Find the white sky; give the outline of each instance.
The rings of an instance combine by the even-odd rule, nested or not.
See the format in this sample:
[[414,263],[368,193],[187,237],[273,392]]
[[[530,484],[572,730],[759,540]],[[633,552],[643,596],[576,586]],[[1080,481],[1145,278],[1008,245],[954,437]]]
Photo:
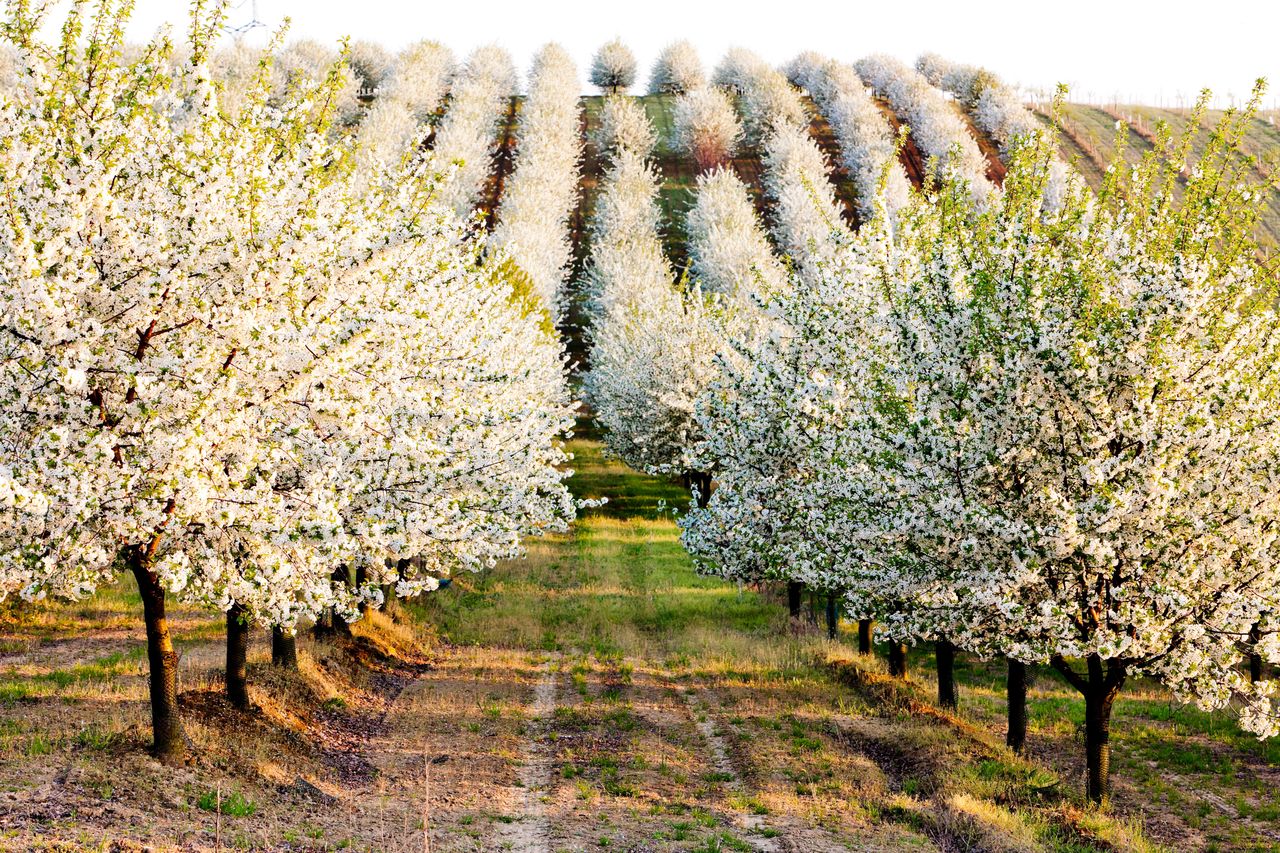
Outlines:
[[[771,0],[767,3],[644,0],[626,3],[519,0],[257,0],[258,17],[274,28],[287,16],[293,19],[289,37],[334,42],[344,35],[380,42],[392,48],[425,37],[446,43],[461,56],[475,46],[493,41],[509,49],[522,70],[535,48],[552,39],[561,43],[578,58],[585,88],[586,65],[597,45],[618,35],[637,53],[643,82],[657,50],[674,38],[687,38],[695,44],[710,69],[729,46],[742,45],[778,64],[809,48],[849,62],[873,52],[885,52],[910,61],[929,49],[952,59],[984,65],[1014,84],[1051,90],[1058,81],[1070,84],[1074,100],[1114,100],[1173,104],[1207,86],[1223,99],[1246,96],[1255,78],[1265,75],[1272,84],[1264,107],[1280,107],[1280,0],[1075,0],[1071,3],[1024,0],[916,0],[909,2],[817,2],[813,0]],[[142,40],[165,20],[181,29],[187,18],[187,0],[138,0],[131,35]],[[231,24],[252,20],[252,0],[232,0]]]

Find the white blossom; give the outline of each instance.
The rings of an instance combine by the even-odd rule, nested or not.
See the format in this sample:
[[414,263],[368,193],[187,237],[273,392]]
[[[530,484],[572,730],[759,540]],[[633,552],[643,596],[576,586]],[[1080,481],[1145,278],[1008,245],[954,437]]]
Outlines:
[[680,40],[667,45],[659,54],[652,70],[648,88],[649,94],[669,94],[678,95],[693,91],[707,85],[707,76],[697,52],[691,42]]
[[582,144],[579,131],[578,82],[576,66],[562,47],[551,43],[536,54],[530,74],[529,96],[524,100],[519,127],[515,170],[507,183],[498,210],[498,224],[491,241],[495,247],[505,247],[513,259],[530,278],[535,296],[556,321],[563,315],[561,287],[572,255],[567,223],[577,203]]

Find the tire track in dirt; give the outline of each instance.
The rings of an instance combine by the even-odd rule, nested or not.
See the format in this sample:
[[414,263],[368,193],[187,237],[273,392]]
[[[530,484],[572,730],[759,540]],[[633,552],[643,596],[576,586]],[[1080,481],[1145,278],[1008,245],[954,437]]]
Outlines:
[[520,814],[513,822],[501,825],[499,839],[502,848],[523,853],[549,853],[551,834],[549,821],[546,814],[544,799],[551,789],[553,762],[546,735],[556,707],[556,691],[559,672],[559,656],[554,656],[544,664],[544,673],[536,685],[531,706],[527,743],[518,777],[521,786],[518,795]]
[[[724,779],[725,786],[735,793],[745,793],[745,786],[741,776],[731,761],[726,743],[719,733],[709,715],[702,712],[693,693],[682,685],[676,687],[688,710],[691,718],[706,744],[711,756],[710,764]],[[780,853],[781,849],[775,840],[760,835],[767,827],[764,816],[750,813],[739,809],[733,809],[734,818],[739,827],[747,831],[746,842],[759,853]]]

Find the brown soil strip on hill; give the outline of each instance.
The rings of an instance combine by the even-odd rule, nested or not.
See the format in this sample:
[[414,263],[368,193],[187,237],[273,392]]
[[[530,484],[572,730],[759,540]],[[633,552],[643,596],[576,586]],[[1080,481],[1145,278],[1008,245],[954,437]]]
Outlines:
[[[924,185],[927,168],[926,160],[912,137],[908,135],[899,153],[900,162],[913,186],[918,189]],[[897,136],[903,123],[885,99],[875,96],[874,101],[890,124],[893,134]]]
[[837,199],[840,203],[844,220],[851,228],[856,229],[859,224],[856,211],[856,190],[852,177],[843,164],[843,156],[833,128],[810,96],[803,94],[802,98],[808,109],[811,118],[809,130],[812,137],[826,158],[829,170],[828,175]]
[[500,123],[492,158],[493,163],[483,188],[479,208],[485,215],[485,223],[488,230],[492,231],[496,226],[498,219],[497,212],[499,208],[507,179],[514,170],[515,166],[519,106],[522,99],[513,95],[508,101],[507,111]]

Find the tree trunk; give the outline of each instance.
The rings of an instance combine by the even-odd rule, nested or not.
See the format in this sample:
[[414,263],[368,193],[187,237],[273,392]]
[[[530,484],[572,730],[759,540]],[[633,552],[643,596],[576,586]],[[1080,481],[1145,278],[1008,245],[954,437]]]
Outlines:
[[180,655],[173,646],[165,611],[165,591],[158,578],[150,569],[145,549],[139,546],[131,546],[126,551],[126,562],[136,580],[143,605],[147,639],[149,670],[149,688],[153,729],[153,752],[162,761],[169,764],[181,763],[186,758],[186,747],[182,729],[178,701],[178,664]]
[[888,658],[890,675],[896,677],[905,679],[907,676],[907,647],[905,643],[891,640],[889,644],[889,653]]
[[949,641],[944,639],[935,642],[935,654],[937,674],[938,702],[941,707],[953,709],[957,707],[958,703],[954,672],[955,646]]
[[1027,727],[1027,710],[1026,706],[1027,684],[1027,673],[1025,663],[1008,657],[1007,662],[1007,725],[1006,744],[1014,753],[1023,754]]
[[331,609],[326,608],[318,616],[312,628],[313,636],[317,639],[325,640],[332,637],[334,633],[334,616]]
[[706,508],[709,504],[712,488],[712,478],[710,473],[697,471],[691,471],[686,476],[690,491],[697,490],[697,507]]
[[403,615],[403,610],[395,593],[396,588],[395,584],[386,584],[381,587],[383,595],[383,602],[382,609],[384,614],[393,620],[398,621]]
[[1109,804],[1110,788],[1109,772],[1110,766],[1109,732],[1113,703],[1125,678],[1123,668],[1117,668],[1115,664],[1106,670],[1100,657],[1095,654],[1088,657],[1088,681],[1085,693],[1086,707],[1085,729],[1087,778],[1087,795],[1090,801],[1102,808]]
[[860,619],[858,625],[858,646],[860,654],[873,654],[873,627],[874,621],[870,619]]
[[285,632],[282,628],[272,627],[272,662],[274,666],[296,671],[298,667],[297,654],[297,640],[296,635]]
[[[334,613],[332,608],[328,608],[318,618],[313,628],[313,635],[318,639],[329,639],[337,635],[350,636],[350,627],[346,620]],[[351,585],[351,576],[348,567],[344,565],[334,569],[330,579],[335,583]]]
[[1257,645],[1261,640],[1261,624],[1255,623],[1250,630],[1249,637],[1250,651],[1248,655],[1249,672],[1250,682],[1255,683],[1263,679],[1263,659],[1255,650]]
[[[355,578],[355,586],[358,588],[363,587],[366,579],[366,569],[362,566],[356,569]],[[368,602],[362,599],[358,606],[359,612],[362,617],[367,614],[370,606]]]
[[247,655],[249,632],[247,608],[235,603],[226,613],[226,660],[225,683],[227,699],[233,707],[243,710],[249,709],[249,701],[247,691]]
[[839,606],[837,593],[834,591],[830,591],[827,596],[826,603],[826,623],[828,638],[832,640],[837,639],[839,630]]
[[793,619],[799,619],[801,615],[803,584],[796,581],[789,581],[787,587],[789,616]]

